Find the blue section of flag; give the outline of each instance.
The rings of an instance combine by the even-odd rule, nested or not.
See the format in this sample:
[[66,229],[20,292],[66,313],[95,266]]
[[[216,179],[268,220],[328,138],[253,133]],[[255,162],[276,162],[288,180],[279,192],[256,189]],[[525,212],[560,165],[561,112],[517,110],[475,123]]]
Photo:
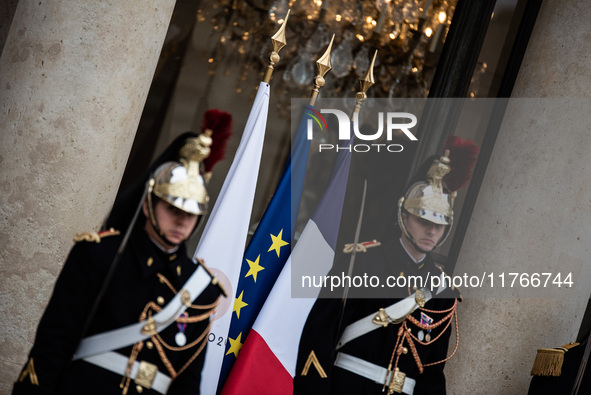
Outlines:
[[[304,181],[310,143],[307,137],[307,121],[310,117],[305,112],[302,118],[289,156],[283,170],[275,192],[244,254],[228,338],[244,340],[248,333],[291,252],[292,244]],[[218,384],[218,391],[221,389],[236,359],[235,353],[225,354]],[[314,109],[311,105],[305,109]]]

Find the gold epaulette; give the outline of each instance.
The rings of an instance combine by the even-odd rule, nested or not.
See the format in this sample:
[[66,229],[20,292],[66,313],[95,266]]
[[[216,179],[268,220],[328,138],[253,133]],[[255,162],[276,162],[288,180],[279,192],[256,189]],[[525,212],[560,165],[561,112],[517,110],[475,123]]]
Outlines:
[[[382,244],[378,241],[374,239],[375,240],[359,243],[357,243],[356,247],[356,251],[359,252],[367,252],[367,248],[377,247],[381,245]],[[344,245],[343,253],[349,253],[353,252],[353,249],[354,243],[348,243]]]
[[100,243],[101,239],[105,237],[120,235],[120,232],[111,228],[111,229],[99,232],[85,232],[79,233],[74,236],[74,241],[77,242],[86,241],[91,242]]
[[564,354],[570,349],[579,345],[579,343],[569,343],[569,344],[550,349],[544,348],[539,348],[530,374],[537,376],[554,376],[556,377],[561,375],[561,370],[564,359]]

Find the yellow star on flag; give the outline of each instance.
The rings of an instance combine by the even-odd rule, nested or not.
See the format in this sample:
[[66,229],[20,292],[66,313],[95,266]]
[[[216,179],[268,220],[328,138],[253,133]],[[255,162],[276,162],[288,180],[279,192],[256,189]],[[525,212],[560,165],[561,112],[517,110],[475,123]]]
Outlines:
[[271,250],[275,250],[278,258],[280,254],[280,247],[290,244],[282,239],[282,235],[283,229],[281,229],[281,230],[277,236],[275,236],[271,234],[270,235],[272,239],[272,244],[268,251],[269,253]]
[[237,316],[238,319],[239,317],[241,308],[242,308],[248,305],[247,303],[243,302],[243,299],[242,301],[244,291],[242,291],[238,298],[235,298],[235,303],[233,308],[233,312],[236,312]]
[[242,346],[241,339],[241,332],[236,339],[228,338],[228,339],[230,343],[230,347],[226,354],[227,355],[234,353],[235,357],[237,358],[239,352]]
[[251,275],[253,276],[253,277],[256,284],[257,273],[265,268],[259,265],[260,254],[259,254],[254,262],[250,261],[251,260],[246,259],[250,267],[250,268],[248,272],[245,276],[245,278]]

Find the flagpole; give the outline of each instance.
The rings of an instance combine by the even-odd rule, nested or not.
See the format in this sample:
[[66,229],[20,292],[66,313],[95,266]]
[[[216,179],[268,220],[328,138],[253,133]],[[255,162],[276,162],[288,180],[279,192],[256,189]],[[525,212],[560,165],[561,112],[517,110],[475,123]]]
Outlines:
[[311,94],[308,105],[314,106],[316,102],[317,98],[319,94],[319,89],[325,85],[325,81],[324,76],[332,69],[331,60],[331,50],[335,35],[333,34],[331,40],[327,49],[323,55],[316,62],[318,70],[318,75],[314,79],[314,87]]
[[282,48],[286,46],[285,30],[289,15],[290,11],[289,9],[283,23],[277,32],[271,38],[273,49],[269,56],[269,60],[270,62],[265,71],[262,82],[269,84],[274,70],[274,65],[279,62],[280,58],[279,53]]
[[278,52],[286,45],[285,31],[288,14],[275,35],[271,38],[273,49],[270,55],[270,62],[261,81],[237,150],[196,250],[193,256],[203,259],[213,272],[225,283],[229,296],[217,310],[211,324],[204,364],[201,377],[200,390],[203,394],[216,394],[226,347],[226,342],[230,342],[230,347],[240,348],[240,342],[228,337],[228,333],[240,272],[256,188],[268,114],[270,94],[270,82],[275,65],[280,59]]
[[359,79],[360,85],[360,91],[357,92],[355,96],[356,100],[356,103],[351,116],[351,120],[354,120],[358,115],[361,109],[363,102],[365,102],[367,98],[367,94],[366,93],[369,88],[375,84],[373,73],[373,69],[375,61],[377,54],[377,50],[376,50],[373,57],[368,69],[364,75]]
[[[363,104],[367,98],[367,91],[375,82],[373,74],[373,68],[377,54],[377,50],[376,50],[368,69],[364,75],[359,79],[360,85],[360,90],[355,94],[356,103],[351,116],[352,121],[358,119],[359,113]],[[348,269],[348,277],[352,276],[356,254],[364,208],[367,183],[365,180],[364,186],[360,213],[356,230],[353,246],[353,250]],[[337,340],[340,333],[348,295],[349,287],[345,284],[342,300],[341,308],[339,316],[339,322],[337,328]]]

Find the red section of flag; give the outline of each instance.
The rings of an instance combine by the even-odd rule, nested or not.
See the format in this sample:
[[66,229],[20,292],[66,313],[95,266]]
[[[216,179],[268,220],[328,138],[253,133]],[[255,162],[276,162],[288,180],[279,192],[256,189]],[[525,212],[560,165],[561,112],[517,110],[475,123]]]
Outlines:
[[293,378],[286,370],[262,337],[253,329],[249,334],[239,353],[239,357],[234,365],[221,393],[221,395],[289,395],[293,394]]

